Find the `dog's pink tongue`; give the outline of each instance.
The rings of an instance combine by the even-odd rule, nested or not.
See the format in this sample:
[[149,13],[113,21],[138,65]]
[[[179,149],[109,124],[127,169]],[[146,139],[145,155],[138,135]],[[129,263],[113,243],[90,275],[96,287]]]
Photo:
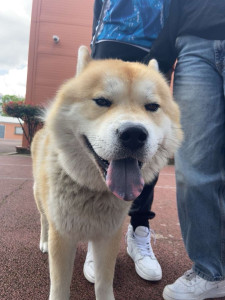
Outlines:
[[134,159],[129,158],[129,159],[114,160],[110,162],[107,173],[106,179],[106,183],[108,187],[111,191],[116,197],[124,200],[129,201],[136,199],[141,193],[143,189],[144,185],[144,181],[141,175],[140,169],[138,165],[138,161]]

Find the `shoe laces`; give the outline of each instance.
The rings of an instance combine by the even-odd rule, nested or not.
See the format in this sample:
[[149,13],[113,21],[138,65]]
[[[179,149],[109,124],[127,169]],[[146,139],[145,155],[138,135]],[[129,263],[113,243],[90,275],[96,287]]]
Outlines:
[[183,276],[186,280],[190,282],[192,281],[196,282],[199,277],[193,269],[186,271]]
[[155,233],[151,228],[147,237],[140,237],[134,234],[133,235],[134,240],[135,240],[137,247],[140,252],[142,256],[150,256],[151,258],[155,258],[155,257],[151,244],[151,237],[153,234],[154,241],[154,245],[156,241],[155,234]]

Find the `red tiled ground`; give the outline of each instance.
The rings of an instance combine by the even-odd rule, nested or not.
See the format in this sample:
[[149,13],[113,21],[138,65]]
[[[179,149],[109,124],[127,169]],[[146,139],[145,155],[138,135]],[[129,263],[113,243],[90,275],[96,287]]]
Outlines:
[[[34,201],[32,193],[32,183],[31,158],[28,156],[10,155],[2,155],[0,158],[0,300],[47,300],[49,288],[48,261],[47,254],[42,254],[39,249],[39,233],[40,229],[39,216]],[[136,274],[133,263],[126,253],[124,239],[122,239],[116,266],[114,285],[115,296],[117,300],[162,300],[162,292],[165,285],[172,282],[185,271],[190,268],[191,264],[186,254],[181,237],[177,215],[175,196],[174,166],[168,166],[161,172],[159,180],[155,190],[155,198],[153,210],[156,212],[156,218],[151,221],[151,227],[156,231],[156,243],[154,246],[155,253],[162,267],[163,273],[163,279],[159,282],[154,283],[143,280]],[[73,278],[71,288],[71,299],[84,300],[89,300],[94,299],[94,290],[93,285],[86,281],[83,275],[82,270],[86,252],[86,244],[81,243],[78,248],[74,269]],[[129,220],[127,217],[124,227],[124,237]]]

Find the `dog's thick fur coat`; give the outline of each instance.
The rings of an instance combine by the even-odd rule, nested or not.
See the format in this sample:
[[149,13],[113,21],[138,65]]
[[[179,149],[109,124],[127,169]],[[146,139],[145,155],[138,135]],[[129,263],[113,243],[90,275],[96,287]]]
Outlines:
[[78,55],[77,75],[62,86],[47,113],[44,127],[36,133],[32,146],[33,170],[34,178],[34,196],[41,215],[41,228],[40,249],[44,252],[49,252],[50,277],[51,281],[50,300],[69,300],[70,286],[77,243],[81,240],[91,240],[93,245],[95,269],[95,288],[96,298],[100,300],[114,300],[112,284],[113,284],[114,269],[123,222],[131,205],[131,201],[139,195],[144,183],[149,183],[166,163],[168,158],[172,156],[182,138],[182,132],[180,128],[178,107],[172,98],[170,90],[162,75],[157,70],[157,64],[154,60],[147,66],[137,63],[124,62],[119,60],[103,60],[95,61],[91,59],[86,47],[81,46]]

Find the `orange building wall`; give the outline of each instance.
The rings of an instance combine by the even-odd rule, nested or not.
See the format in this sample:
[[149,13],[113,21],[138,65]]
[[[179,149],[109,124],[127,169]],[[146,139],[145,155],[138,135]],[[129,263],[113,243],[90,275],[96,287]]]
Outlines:
[[20,127],[20,124],[14,124],[10,123],[0,122],[0,125],[4,125],[5,127],[5,132],[4,139],[15,140],[20,140],[21,142],[22,138],[22,135],[18,134],[15,134],[15,127]]
[[[83,44],[89,46],[91,39],[92,16],[93,6],[93,0],[33,0],[30,37],[27,84],[26,99],[26,103],[39,104],[45,103],[54,96],[57,89],[65,80],[75,75],[77,51],[79,46]],[[58,44],[55,44],[52,37],[54,35],[59,36],[60,40]]]
[[[75,75],[77,55],[77,52],[80,45],[90,46],[93,14],[93,6],[94,0],[33,0],[32,14],[31,19],[30,37],[28,63],[27,87],[26,94],[26,103],[37,105],[46,103],[55,96],[56,91],[63,82]],[[60,39],[58,44],[54,43],[53,39],[53,35],[57,35]],[[26,146],[26,142],[23,138],[23,146]]]

